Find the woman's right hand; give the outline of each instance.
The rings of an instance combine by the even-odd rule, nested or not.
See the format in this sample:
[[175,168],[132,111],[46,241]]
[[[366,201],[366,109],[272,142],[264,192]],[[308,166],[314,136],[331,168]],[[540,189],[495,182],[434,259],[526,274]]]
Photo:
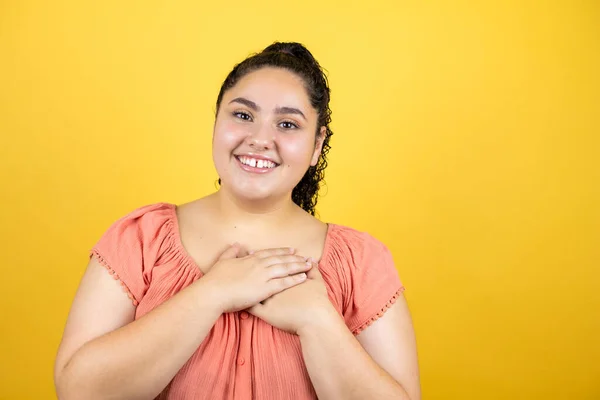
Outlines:
[[313,265],[305,258],[295,254],[295,250],[288,248],[265,249],[245,256],[239,256],[242,251],[239,244],[234,244],[223,252],[216,263],[212,267],[199,281],[212,286],[220,308],[223,313],[239,311],[250,307],[284,290],[306,281],[306,273]]

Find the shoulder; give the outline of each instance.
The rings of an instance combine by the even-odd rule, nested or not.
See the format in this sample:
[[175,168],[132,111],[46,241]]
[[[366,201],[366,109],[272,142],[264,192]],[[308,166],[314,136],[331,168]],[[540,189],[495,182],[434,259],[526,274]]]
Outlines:
[[176,205],[164,202],[145,205],[128,212],[112,223],[102,236],[97,246],[103,247],[122,248],[126,247],[133,248],[137,247],[144,248],[148,247],[148,244],[158,244],[164,241],[165,236],[169,235],[173,230],[173,225],[176,224],[175,215]]
[[130,211],[121,216],[116,222],[131,221],[138,221],[142,220],[145,222],[150,222],[172,218],[177,207],[175,204],[163,202],[141,206]]
[[152,270],[161,256],[171,247],[172,238],[175,205],[167,203],[156,203],[136,208],[116,220],[104,233],[90,251],[90,255],[95,257],[110,272],[114,279],[118,279],[127,290],[136,305],[142,300],[152,278]]
[[372,275],[389,276],[398,273],[391,253],[385,244],[370,233],[346,226],[335,224],[330,224],[322,260],[322,266],[325,270],[338,276],[341,281],[351,281],[359,284],[360,280],[367,282]]
[[171,225],[176,223],[175,215],[177,206],[170,203],[162,202],[145,205],[134,209],[123,215],[114,222],[110,229],[115,229],[121,232],[127,231],[136,231],[141,234],[146,233],[152,233],[162,228],[166,225]]
[[359,230],[351,227],[338,224],[329,224],[326,247],[327,252],[331,251],[341,256],[351,257],[354,262],[351,264],[356,264],[357,261],[361,261],[368,257],[385,253],[389,253],[387,246],[380,240],[368,232]]
[[341,295],[337,297],[337,302],[348,327],[354,334],[358,334],[362,329],[379,315],[397,298],[403,289],[399,276],[389,249],[385,244],[370,233],[342,225],[330,224],[329,231],[325,267],[327,275],[337,277],[340,286],[339,290]]

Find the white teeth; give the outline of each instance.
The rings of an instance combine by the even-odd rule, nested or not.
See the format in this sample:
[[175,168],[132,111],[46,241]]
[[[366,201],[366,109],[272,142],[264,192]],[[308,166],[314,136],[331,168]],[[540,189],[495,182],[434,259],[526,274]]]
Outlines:
[[275,163],[268,160],[264,160],[260,159],[259,160],[244,156],[237,157],[241,163],[252,167],[261,168],[272,168],[277,167]]

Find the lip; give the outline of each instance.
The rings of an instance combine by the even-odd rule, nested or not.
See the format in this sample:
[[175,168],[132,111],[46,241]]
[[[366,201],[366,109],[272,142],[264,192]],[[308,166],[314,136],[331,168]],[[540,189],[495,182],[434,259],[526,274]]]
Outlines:
[[[262,156],[260,157],[252,155],[240,154],[242,155],[235,155],[234,157],[238,166],[242,169],[247,172],[259,174],[265,174],[271,172],[277,168],[280,165],[269,158]],[[254,159],[266,160],[270,161],[276,164],[276,166],[272,168],[262,168],[254,167],[244,164],[240,161],[239,157],[243,157],[241,156],[256,158]]]
[[272,158],[267,156],[262,155],[253,153],[241,153],[239,154],[235,154],[233,155],[237,158],[242,157],[246,157],[253,158],[259,160],[266,160],[274,163],[278,166],[281,164],[279,163]]

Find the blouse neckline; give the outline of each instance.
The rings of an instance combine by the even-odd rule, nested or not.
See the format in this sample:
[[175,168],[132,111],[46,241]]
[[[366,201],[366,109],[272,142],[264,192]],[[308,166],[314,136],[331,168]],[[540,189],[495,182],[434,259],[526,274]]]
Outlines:
[[[173,240],[176,252],[178,252],[184,259],[188,265],[194,267],[199,277],[205,276],[203,272],[184,246],[180,235],[179,218],[178,220],[177,210],[178,206],[175,204],[167,203],[171,214],[170,218],[173,225]],[[329,258],[333,231],[337,225],[326,222],[327,229],[323,247],[323,251],[320,259],[318,262],[318,266],[322,267],[326,260]]]

